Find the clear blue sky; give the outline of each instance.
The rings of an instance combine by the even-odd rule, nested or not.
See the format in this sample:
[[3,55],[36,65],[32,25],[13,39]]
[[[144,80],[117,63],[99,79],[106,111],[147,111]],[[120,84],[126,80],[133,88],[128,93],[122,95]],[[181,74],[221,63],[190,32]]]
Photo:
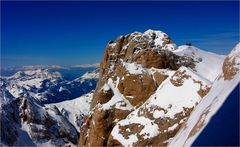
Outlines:
[[65,65],[91,63],[100,62],[103,55],[105,46],[109,40],[114,40],[117,36],[127,34],[136,31],[143,32],[148,29],[162,30],[169,35],[178,46],[186,43],[184,42],[191,42],[196,46],[203,49],[221,54],[227,54],[239,40],[239,2],[160,2],[83,2],[79,1],[65,2],[13,2],[9,1],[1,3],[1,56],[2,66],[15,66],[41,64],[52,64]]

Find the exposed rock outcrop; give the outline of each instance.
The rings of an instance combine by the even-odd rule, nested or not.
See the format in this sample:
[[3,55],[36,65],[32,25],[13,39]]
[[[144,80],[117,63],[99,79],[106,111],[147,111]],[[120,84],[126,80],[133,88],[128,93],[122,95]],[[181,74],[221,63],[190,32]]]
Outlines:
[[239,61],[240,55],[240,43],[238,43],[231,53],[226,57],[223,64],[223,69],[222,67],[223,72],[224,80],[230,80],[239,72],[240,64],[240,59]]
[[[91,106],[91,113],[81,128],[81,134],[79,146],[87,145],[91,146],[122,145],[166,145],[171,137],[175,135],[180,127],[188,117],[195,106],[207,92],[206,89],[210,88],[210,83],[194,73],[195,68],[195,64],[201,62],[192,57],[178,55],[174,53],[178,48],[168,36],[168,35],[162,32],[149,30],[144,33],[136,32],[125,36],[121,36],[114,41],[109,42],[105,50],[104,56],[100,66],[100,75]],[[165,92],[160,99],[159,94],[167,85],[177,90],[181,88],[191,91],[189,95],[183,93],[170,95],[164,97]],[[178,106],[174,102],[175,97],[183,101],[182,105]],[[170,104],[167,107],[158,102],[162,100]],[[156,104],[151,103],[156,100]],[[188,87],[190,82],[192,86]]]
[[[58,146],[63,146],[69,143],[76,144],[78,140],[79,136],[78,132],[70,122],[66,118],[62,116],[57,107],[50,108],[46,109],[41,106],[38,102],[29,96],[22,96],[11,101],[7,104],[3,105],[1,109],[1,138],[3,143],[7,145],[18,145],[21,140],[20,136],[24,136],[26,145],[34,145],[34,143],[42,144],[48,142],[53,145]],[[29,139],[27,143],[27,138]]]

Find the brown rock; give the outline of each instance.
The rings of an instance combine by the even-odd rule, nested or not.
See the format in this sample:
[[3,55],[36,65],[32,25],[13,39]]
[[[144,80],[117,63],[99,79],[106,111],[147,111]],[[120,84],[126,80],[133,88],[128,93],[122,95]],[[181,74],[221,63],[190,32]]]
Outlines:
[[206,123],[205,120],[206,115],[210,112],[209,111],[208,109],[204,111],[200,116],[197,122],[192,129],[189,134],[187,138],[189,138],[193,136],[198,132],[199,132],[199,130],[203,128]]
[[[160,133],[156,136],[152,138],[144,138],[143,135],[139,135],[141,131],[144,127],[140,123],[136,123],[128,124],[123,126],[119,126],[120,133],[122,134],[125,139],[128,139],[130,135],[136,135],[138,139],[137,138],[137,142],[134,143],[134,146],[144,146],[148,145],[159,146],[167,146],[168,142],[165,142],[169,139],[175,135],[182,126],[187,119],[191,112],[192,112],[193,108],[185,108],[184,111],[179,113],[175,115],[173,119],[169,118],[154,118],[153,115],[154,111],[158,110],[161,111],[167,111],[163,109],[158,107],[149,107],[151,108],[142,107],[138,112],[138,117],[142,116],[149,119],[154,121],[154,123],[158,125]],[[120,143],[116,140],[110,135],[108,142],[108,146],[109,146],[118,145],[116,146],[123,145]],[[172,130],[168,130],[168,128],[176,124],[177,124],[176,128]],[[148,134],[143,134],[146,135]]]
[[80,146],[88,145],[89,146],[100,146],[107,145],[107,142],[112,129],[116,123],[120,120],[125,118],[130,112],[117,109],[114,109],[104,110],[100,108],[96,108],[96,106],[91,116],[88,118],[87,119],[85,123],[81,129],[81,135],[79,145]]
[[157,85],[159,86],[168,76],[169,75],[160,74],[162,73],[155,72],[153,76],[155,80]]
[[146,101],[153,93],[156,89],[157,88],[151,76],[147,75],[130,75],[123,78],[125,79],[121,81],[118,86],[119,91],[126,97],[133,106],[137,106],[140,105]]
[[180,85],[181,87],[184,81],[184,79],[186,79],[190,78],[190,76],[185,74],[186,73],[185,69],[184,71],[180,72],[182,71],[176,71],[175,73],[170,80],[173,85],[179,87]]
[[226,60],[225,58],[223,65],[223,67],[222,71],[223,69],[224,80],[231,80],[238,72],[239,70],[240,69],[234,66],[236,65],[235,58],[226,57]]
[[112,98],[113,94],[112,90],[110,89],[106,91],[100,90],[98,91],[100,92],[95,92],[94,95],[94,97],[98,97],[98,99],[94,99],[91,103],[91,108],[92,108],[98,104],[102,104],[106,103]]
[[173,57],[175,56],[174,54],[169,52],[170,51],[164,51],[158,52],[157,50],[151,49],[147,49],[135,55],[134,60],[136,63],[141,64],[145,67],[148,68],[154,67],[155,68],[163,69],[167,69],[167,68],[176,70],[177,69],[181,66],[177,65],[177,60],[174,59],[177,59]]

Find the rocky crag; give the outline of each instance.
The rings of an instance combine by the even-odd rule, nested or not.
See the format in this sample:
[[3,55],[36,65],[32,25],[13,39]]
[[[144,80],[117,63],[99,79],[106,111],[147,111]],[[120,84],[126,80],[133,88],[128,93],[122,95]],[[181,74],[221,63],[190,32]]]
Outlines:
[[[166,146],[183,126],[198,103],[207,95],[218,76],[222,71],[222,65],[234,63],[235,60],[226,58],[223,56],[203,51],[191,45],[176,46],[167,34],[160,31],[149,30],[143,33],[136,32],[123,36],[118,37],[115,41],[110,41],[106,47],[103,59],[100,66],[100,77],[91,104],[91,113],[85,120],[84,124],[81,128],[79,146],[87,145],[90,146],[141,145],[157,145]],[[237,73],[238,69],[232,67],[231,72],[225,69],[226,80]]]

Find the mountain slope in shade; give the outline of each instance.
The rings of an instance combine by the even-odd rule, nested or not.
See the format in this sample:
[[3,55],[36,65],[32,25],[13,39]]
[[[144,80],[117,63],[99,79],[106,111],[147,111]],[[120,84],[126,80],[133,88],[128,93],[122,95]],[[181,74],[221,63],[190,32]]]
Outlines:
[[[176,141],[178,135],[186,125],[195,110],[206,100],[210,103],[214,96],[219,94],[226,98],[228,92],[231,92],[235,83],[240,81],[234,77],[239,77],[238,73],[239,69],[238,63],[239,53],[237,48],[227,57],[207,52],[199,49],[193,46],[186,45],[177,47],[169,37],[168,35],[160,31],[149,30],[143,33],[136,32],[123,36],[118,37],[115,41],[110,41],[106,48],[104,56],[100,66],[100,78],[93,96],[90,114],[81,128],[81,132],[79,146],[87,145],[91,146],[134,145],[138,146],[153,145],[178,145]],[[221,89],[216,92],[217,88]],[[225,86],[229,88],[221,88]],[[225,84],[229,81],[229,84]]]

